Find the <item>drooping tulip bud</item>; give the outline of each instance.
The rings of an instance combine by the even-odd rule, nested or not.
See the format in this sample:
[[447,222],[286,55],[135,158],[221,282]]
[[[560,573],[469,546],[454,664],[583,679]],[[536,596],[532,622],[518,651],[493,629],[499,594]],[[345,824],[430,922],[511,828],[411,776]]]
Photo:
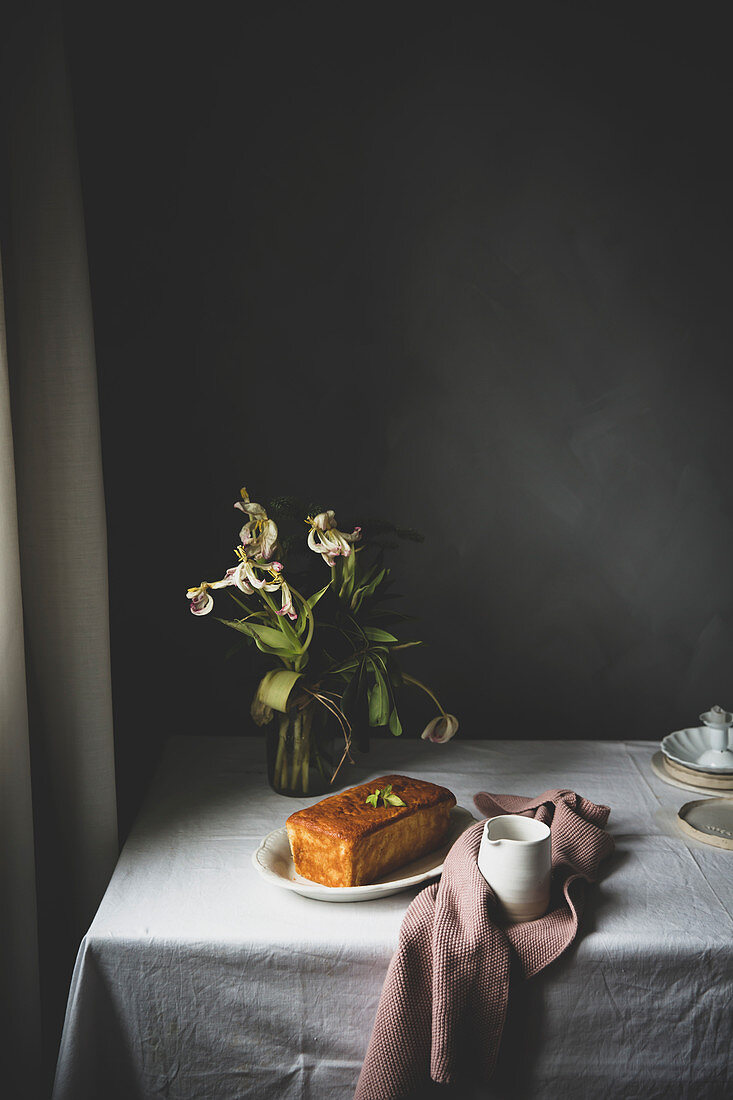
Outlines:
[[427,725],[421,736],[422,739],[429,740],[435,743],[444,743],[452,739],[459,727],[458,719],[454,715],[448,714],[444,714],[436,717]]

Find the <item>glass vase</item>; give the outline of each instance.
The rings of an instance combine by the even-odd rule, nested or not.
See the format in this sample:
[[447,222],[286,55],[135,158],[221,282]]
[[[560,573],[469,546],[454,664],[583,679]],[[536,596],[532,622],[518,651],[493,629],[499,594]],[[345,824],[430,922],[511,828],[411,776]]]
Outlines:
[[293,707],[286,713],[276,713],[267,728],[267,758],[268,780],[273,790],[286,796],[301,797],[324,794],[333,789],[329,786],[334,770],[334,755],[333,734],[324,709],[315,701],[302,708]]

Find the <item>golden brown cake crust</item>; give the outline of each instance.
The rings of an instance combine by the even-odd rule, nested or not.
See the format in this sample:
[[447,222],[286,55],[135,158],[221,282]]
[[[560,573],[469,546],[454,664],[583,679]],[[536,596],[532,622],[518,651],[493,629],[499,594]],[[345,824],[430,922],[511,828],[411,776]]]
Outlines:
[[[443,840],[449,828],[451,810],[456,802],[454,795],[446,788],[424,781],[397,775],[387,775],[325,799],[311,807],[296,812],[287,819],[287,830],[296,872],[304,877],[331,887],[347,887],[367,884],[435,849]],[[404,808],[380,805],[375,808],[366,802],[367,796],[390,785],[392,789],[405,803]]]
[[[386,775],[327,798],[310,807],[297,811],[288,818],[287,823],[296,823],[305,827],[311,832],[316,832],[341,839],[352,840],[362,839],[411,814],[417,810],[445,804],[452,808],[456,803],[455,795],[448,789],[430,782],[399,775]],[[406,803],[404,807],[383,806],[381,799],[376,809],[366,803],[366,798],[378,789],[382,790],[391,784],[393,793],[399,796]]]

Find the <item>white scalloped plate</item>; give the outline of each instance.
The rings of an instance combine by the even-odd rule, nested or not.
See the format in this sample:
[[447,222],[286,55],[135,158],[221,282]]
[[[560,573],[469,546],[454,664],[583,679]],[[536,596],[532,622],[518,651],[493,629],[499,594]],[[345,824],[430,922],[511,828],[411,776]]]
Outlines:
[[712,747],[710,741],[710,732],[706,726],[676,731],[666,736],[661,743],[661,750],[668,758],[684,766],[703,773],[714,774],[733,774],[733,768],[720,768],[700,765],[697,761],[701,755]]
[[253,854],[252,861],[256,870],[272,885],[293,891],[312,899],[329,902],[352,902],[372,900],[391,895],[427,881],[439,875],[442,871],[445,857],[455,841],[476,820],[466,808],[456,806],[452,808],[450,816],[450,830],[444,842],[438,849],[398,869],[376,882],[362,886],[334,888],[322,885],[302,877],[295,872],[286,827],[281,827],[267,835]]

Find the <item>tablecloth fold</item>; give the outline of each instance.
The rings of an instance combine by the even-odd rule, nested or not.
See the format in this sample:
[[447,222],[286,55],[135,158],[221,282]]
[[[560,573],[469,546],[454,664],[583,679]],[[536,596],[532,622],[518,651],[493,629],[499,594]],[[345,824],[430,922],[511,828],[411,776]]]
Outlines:
[[489,818],[504,813],[521,813],[546,823],[551,828],[553,882],[550,910],[539,920],[506,926],[502,920],[496,899],[478,869],[477,858],[484,822],[477,822],[458,839],[447,856],[441,880],[422,891],[409,906],[400,929],[398,947],[388,969],[369,1045],[354,1100],[399,1100],[416,1095],[430,1081],[449,1083],[466,1070],[487,1080],[493,1073],[506,1015],[512,954],[528,979],[553,961],[574,940],[582,912],[585,884],[596,880],[601,861],[613,851],[613,840],[605,830],[610,808],[590,802],[570,790],[547,790],[536,799],[480,792],[474,799],[477,808]]

